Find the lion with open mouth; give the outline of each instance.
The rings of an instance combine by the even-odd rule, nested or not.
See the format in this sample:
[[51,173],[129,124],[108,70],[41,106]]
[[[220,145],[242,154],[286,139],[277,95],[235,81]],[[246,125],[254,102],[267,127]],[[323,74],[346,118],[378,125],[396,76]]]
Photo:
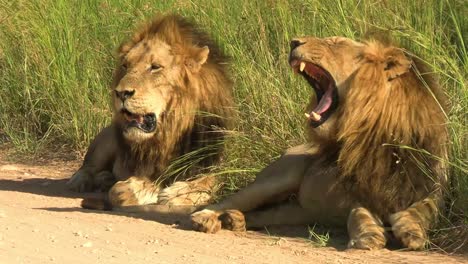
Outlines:
[[[232,115],[233,102],[231,93],[232,83],[227,71],[227,58],[209,37],[192,23],[181,17],[174,15],[167,15],[158,17],[143,25],[134,33],[133,38],[123,43],[118,50],[118,65],[114,73],[112,88],[113,115],[112,124],[100,132],[89,147],[82,166],[67,183],[70,189],[78,191],[109,190],[107,204],[90,204],[88,199],[83,202],[83,206],[89,208],[101,208],[154,204],[195,205],[203,204],[209,201],[216,184],[213,176],[207,176],[191,181],[183,181],[219,161],[223,148],[222,141]],[[180,158],[191,161],[180,169],[180,173],[167,174],[169,167]]]
[[[346,226],[350,239],[347,247],[363,249],[380,249],[386,245],[389,226],[393,234],[408,249],[422,249],[428,240],[426,231],[436,223],[443,206],[443,193],[448,183],[447,165],[448,142],[447,119],[444,111],[445,99],[442,91],[430,71],[416,58],[400,48],[373,40],[364,43],[341,37],[322,38],[305,37],[292,40],[289,62],[293,70],[305,79],[315,92],[306,114],[308,143],[290,149],[281,157],[258,174],[255,181],[237,193],[220,202],[192,214],[191,218],[195,229],[209,233],[217,232],[221,228],[235,230],[281,224],[308,224],[317,223]],[[290,199],[293,193],[297,199]]]

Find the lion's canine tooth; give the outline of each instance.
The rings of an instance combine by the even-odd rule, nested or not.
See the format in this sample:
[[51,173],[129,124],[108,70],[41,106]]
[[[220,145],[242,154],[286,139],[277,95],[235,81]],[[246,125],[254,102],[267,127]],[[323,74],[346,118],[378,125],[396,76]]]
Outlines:
[[306,63],[305,62],[301,62],[300,65],[299,69],[301,73],[302,71],[303,73],[304,68],[305,70]]
[[319,121],[321,119],[321,115],[318,114],[312,111],[310,114],[306,113],[303,114],[307,117],[306,118],[316,121]]
[[318,114],[312,111],[311,114],[312,119],[316,120],[314,121],[319,121],[321,119],[321,115]]

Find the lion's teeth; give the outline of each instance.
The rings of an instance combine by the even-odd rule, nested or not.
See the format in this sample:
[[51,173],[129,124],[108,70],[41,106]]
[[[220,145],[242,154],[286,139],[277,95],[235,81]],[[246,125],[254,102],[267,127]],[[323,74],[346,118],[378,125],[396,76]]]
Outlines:
[[306,113],[303,114],[307,117],[305,118],[308,118],[310,120],[319,121],[321,119],[321,115],[316,113],[312,111],[310,114]]
[[314,121],[319,121],[321,119],[321,115],[318,114],[312,111],[311,114],[312,119],[316,120]]
[[306,64],[305,62],[301,62],[300,65],[299,69],[301,73],[302,72],[303,72],[305,68]]

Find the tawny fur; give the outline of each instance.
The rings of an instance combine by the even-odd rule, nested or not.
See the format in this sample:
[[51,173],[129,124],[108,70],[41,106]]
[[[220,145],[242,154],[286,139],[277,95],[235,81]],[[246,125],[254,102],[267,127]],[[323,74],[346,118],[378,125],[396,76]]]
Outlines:
[[[178,16],[164,16],[142,25],[136,32],[131,40],[122,44],[119,49],[119,56],[121,60],[125,57],[126,53],[143,40],[154,38],[160,39],[167,43],[177,55],[178,63],[187,67],[191,67],[195,50],[205,46],[209,47],[209,54],[208,59],[197,74],[192,74],[189,69],[180,79],[178,88],[173,95],[165,117],[156,133],[151,139],[140,144],[131,143],[126,145],[127,149],[122,149],[126,156],[124,161],[131,167],[146,171],[145,165],[156,169],[151,178],[155,181],[167,167],[170,161],[175,158],[194,150],[200,149],[209,145],[216,145],[223,133],[213,129],[228,128],[230,119],[232,115],[232,98],[231,91],[232,83],[226,69],[227,59],[207,34],[201,31],[193,24]],[[114,75],[113,87],[116,87],[125,74],[119,66]],[[211,162],[216,161],[219,155],[212,155],[204,165],[209,166]],[[205,117],[202,113],[208,113]],[[217,154],[221,153],[220,149]]]
[[[408,208],[413,202],[423,199],[431,192],[440,192],[447,181],[446,168],[438,159],[447,160],[447,147],[448,140],[445,115],[441,107],[445,104],[445,100],[430,72],[417,60],[406,58],[403,50],[385,46],[377,41],[367,42],[362,54],[363,62],[351,82],[339,114],[337,141],[340,145],[338,164],[342,171],[338,180],[351,184],[351,189],[358,200],[380,216]],[[435,157],[416,152],[426,151]],[[389,62],[393,68],[387,70]],[[406,149],[405,145],[417,150]]]
[[[101,132],[92,143],[88,150],[83,165],[69,182],[69,188],[81,191],[110,188],[109,199],[115,206],[154,203],[158,201],[158,194],[161,189],[173,183],[175,179],[180,180],[188,179],[217,163],[222,155],[225,130],[230,128],[230,123],[233,115],[232,84],[227,67],[228,59],[206,33],[187,20],[177,15],[167,15],[158,17],[140,26],[131,39],[122,43],[118,50],[118,62],[111,85],[114,110],[112,125]],[[125,126],[126,118],[121,109],[125,107],[130,112],[142,115],[150,112],[156,114],[157,126],[155,132],[145,133],[135,127],[127,131]],[[176,174],[167,173],[174,161],[188,153],[194,154],[188,160],[189,165]],[[193,182],[186,185],[185,191],[189,194],[193,186],[195,190],[202,189],[205,193],[216,185],[210,180]],[[115,94],[130,91],[132,95],[124,101]],[[166,190],[164,194],[171,196],[173,191],[181,190],[179,183],[174,189]],[[113,186],[112,175],[118,182]],[[97,175],[107,175],[101,180]],[[187,201],[196,199],[192,197],[185,199]]]
[[[387,235],[383,225],[391,225],[394,236],[408,249],[423,249],[427,241],[427,230],[436,223],[443,206],[443,195],[448,183],[447,165],[448,134],[445,113],[446,101],[443,91],[430,71],[415,57],[400,48],[373,40],[362,43],[341,37],[323,38],[305,37],[292,40],[290,58],[293,69],[299,72],[299,60],[316,65],[326,70],[333,80],[337,90],[339,101],[336,110],[318,127],[307,125],[309,143],[291,148],[281,157],[259,173],[253,183],[219,203],[207,206],[204,210],[192,214],[191,218],[195,229],[206,232],[216,232],[220,226],[230,229],[242,227],[257,227],[280,224],[308,224],[319,223],[330,225],[347,226],[350,237],[349,247],[364,249],[378,249],[385,246]],[[318,104],[313,96],[308,110]],[[297,200],[283,199],[289,195],[295,195]],[[245,218],[239,217],[244,212]]]

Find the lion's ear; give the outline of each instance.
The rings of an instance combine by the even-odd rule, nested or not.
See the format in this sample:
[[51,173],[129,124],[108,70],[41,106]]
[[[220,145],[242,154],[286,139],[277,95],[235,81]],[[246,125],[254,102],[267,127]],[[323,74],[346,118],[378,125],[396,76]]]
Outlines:
[[208,59],[209,52],[209,48],[206,46],[205,46],[201,48],[200,47],[196,55],[195,61],[200,65],[203,65]]
[[394,48],[387,52],[385,59],[385,67],[384,69],[387,75],[388,80],[390,81],[400,76],[409,71],[409,70],[411,66],[411,60],[407,58],[407,57],[401,49]]
[[186,66],[193,72],[198,72],[201,68],[203,64],[205,64],[208,59],[209,53],[209,48],[206,46],[200,48],[198,47],[195,48],[190,57],[186,62]]

